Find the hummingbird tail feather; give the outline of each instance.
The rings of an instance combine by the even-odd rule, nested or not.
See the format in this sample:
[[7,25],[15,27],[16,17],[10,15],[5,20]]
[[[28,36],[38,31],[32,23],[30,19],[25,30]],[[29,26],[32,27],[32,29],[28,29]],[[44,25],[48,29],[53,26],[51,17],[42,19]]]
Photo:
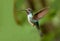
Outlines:
[[38,22],[35,22],[36,27],[41,37],[42,35],[43,37],[43,34],[40,27]]
[[36,27],[39,31],[40,29],[40,27],[38,22],[35,22]]

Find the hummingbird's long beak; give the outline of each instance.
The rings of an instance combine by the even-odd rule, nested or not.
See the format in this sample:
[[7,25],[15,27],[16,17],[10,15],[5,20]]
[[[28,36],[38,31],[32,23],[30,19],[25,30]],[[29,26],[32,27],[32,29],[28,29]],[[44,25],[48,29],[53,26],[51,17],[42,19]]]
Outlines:
[[22,11],[27,11],[25,10],[19,10]]

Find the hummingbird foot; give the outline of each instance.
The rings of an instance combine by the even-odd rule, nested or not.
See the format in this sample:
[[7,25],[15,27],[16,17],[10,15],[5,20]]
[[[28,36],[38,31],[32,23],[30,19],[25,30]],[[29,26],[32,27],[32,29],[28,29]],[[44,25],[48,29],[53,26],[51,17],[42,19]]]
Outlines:
[[33,27],[36,25],[32,24]]

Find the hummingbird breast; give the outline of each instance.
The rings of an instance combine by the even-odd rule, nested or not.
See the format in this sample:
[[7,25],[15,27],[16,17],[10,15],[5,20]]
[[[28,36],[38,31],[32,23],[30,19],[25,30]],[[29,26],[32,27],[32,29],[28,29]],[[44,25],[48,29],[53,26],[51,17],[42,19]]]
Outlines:
[[32,25],[34,25],[35,21],[36,22],[38,21],[33,19],[33,15],[32,14],[28,14],[28,22]]

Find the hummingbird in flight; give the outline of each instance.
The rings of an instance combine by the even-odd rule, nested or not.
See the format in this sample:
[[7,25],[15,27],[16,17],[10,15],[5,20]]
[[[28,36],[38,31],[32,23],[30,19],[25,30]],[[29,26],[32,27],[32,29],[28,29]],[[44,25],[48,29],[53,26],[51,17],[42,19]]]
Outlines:
[[44,34],[39,30],[41,30],[40,26],[38,22],[38,20],[45,16],[47,14],[48,10],[48,8],[44,8],[35,14],[33,16],[32,10],[29,8],[28,8],[25,10],[27,13],[28,22],[33,26],[37,26],[36,27],[40,34],[40,35]]

